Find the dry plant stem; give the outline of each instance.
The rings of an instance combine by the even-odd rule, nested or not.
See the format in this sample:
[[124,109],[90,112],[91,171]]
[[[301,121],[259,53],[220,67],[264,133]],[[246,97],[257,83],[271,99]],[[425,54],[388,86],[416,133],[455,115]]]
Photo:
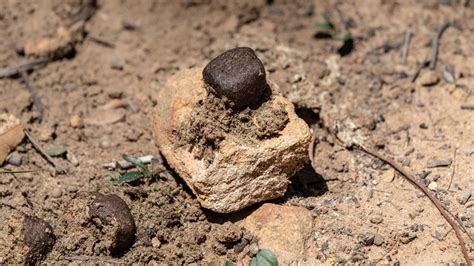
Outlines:
[[412,35],[412,32],[408,30],[407,30],[405,34],[404,41],[404,43],[402,53],[402,63],[405,64],[407,63],[407,59],[409,46]]
[[44,151],[38,143],[33,137],[29,131],[25,129],[24,132],[29,141],[30,141],[35,149],[50,163],[55,167],[56,171],[60,174],[65,174],[67,171],[63,166],[56,162],[54,160],[50,155],[48,155],[46,151]]
[[448,186],[447,189],[448,192],[452,184],[455,174],[456,168],[456,164],[455,166],[456,160],[457,148],[455,148],[453,158],[453,168],[450,181]]
[[451,216],[455,217],[441,205],[443,204],[425,187],[418,182],[415,177],[404,169],[393,160],[374,151],[363,147],[359,145],[355,145],[358,149],[366,153],[383,161],[391,166],[425,194],[435,206],[441,214],[450,225],[453,229],[459,242],[463,256],[468,266],[473,266],[469,256],[464,239],[459,228],[460,227]]
[[436,33],[432,41],[432,56],[429,67],[433,70],[435,69],[437,61],[439,46],[439,41],[443,33],[450,25],[450,23],[448,22],[444,22],[443,24],[439,25]]
[[44,170],[42,169],[22,169],[18,170],[2,170],[1,169],[0,174],[7,174],[24,173],[31,173],[40,172]]
[[78,255],[76,256],[64,256],[63,258],[70,261],[88,261],[97,263],[112,264],[125,264],[125,262],[111,257],[103,256],[90,256],[82,255]]
[[39,114],[38,120],[41,122],[43,118],[44,111],[44,107],[42,103],[37,94],[37,91],[30,81],[28,75],[25,70],[19,74],[21,74],[21,79],[23,83],[26,88],[30,93],[32,95],[34,107],[36,108]]
[[39,59],[35,59],[27,61],[21,63],[16,66],[12,67],[1,68],[0,71],[0,79],[13,76],[18,74],[22,72],[28,71],[40,65],[41,65],[45,64],[53,60],[50,58],[37,58]]

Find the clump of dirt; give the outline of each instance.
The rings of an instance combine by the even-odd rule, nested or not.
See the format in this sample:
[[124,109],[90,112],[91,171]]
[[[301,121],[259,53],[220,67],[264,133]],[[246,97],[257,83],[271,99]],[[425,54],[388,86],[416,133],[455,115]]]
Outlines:
[[202,101],[198,102],[192,111],[189,120],[183,123],[176,131],[177,140],[176,144],[178,147],[187,146],[196,159],[204,159],[209,163],[213,162],[215,150],[219,149],[219,143],[228,136],[234,137],[240,141],[247,143],[253,143],[257,141],[274,137],[278,135],[285,127],[288,121],[288,115],[282,104],[274,104],[270,101],[272,96],[269,88],[260,102],[241,111],[235,111],[227,106],[227,102],[211,93]]

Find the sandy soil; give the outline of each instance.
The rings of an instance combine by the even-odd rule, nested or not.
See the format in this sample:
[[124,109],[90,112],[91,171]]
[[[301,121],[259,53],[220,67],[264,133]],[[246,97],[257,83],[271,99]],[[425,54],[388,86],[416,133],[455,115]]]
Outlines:
[[[346,143],[355,142],[383,152],[414,173],[473,234],[474,184],[474,110],[467,105],[474,103],[474,2],[468,1],[229,1],[184,0],[180,1],[13,1],[0,1],[0,68],[12,67],[26,60],[48,57],[53,59],[28,72],[29,89],[20,75],[0,79],[0,111],[11,113],[20,119],[45,149],[61,144],[67,144],[67,156],[55,159],[70,169],[66,175],[60,175],[27,142],[25,151],[15,153],[22,158],[21,168],[39,168],[47,170],[39,173],[0,174],[0,202],[35,215],[51,224],[57,240],[44,263],[64,263],[74,260],[174,263],[179,264],[221,262],[226,258],[236,261],[252,254],[252,248],[238,254],[234,247],[244,239],[251,246],[258,242],[233,223],[249,214],[249,209],[230,217],[204,210],[181,179],[168,169],[153,141],[146,113],[156,104],[154,97],[169,76],[182,69],[204,65],[223,51],[238,46],[252,47],[264,64],[269,78],[278,83],[285,96],[293,102],[299,113],[309,124],[315,136],[314,169],[319,179],[295,178],[285,198],[273,201],[281,205],[302,206],[313,212],[314,227],[306,245],[307,254],[321,263],[331,264],[344,262],[422,264],[462,263],[463,259],[456,237],[448,224],[425,196],[387,165],[357,150],[348,150],[334,138],[334,133]],[[80,229],[66,226],[71,217],[71,204],[86,190],[119,195],[130,208],[137,229],[135,243],[129,250],[111,259],[108,251],[95,243],[93,234],[81,244],[76,244]],[[160,159],[161,175],[156,178],[145,178],[131,184],[114,186],[102,164],[119,160],[122,154],[141,156],[150,154]],[[438,27],[445,21],[451,22],[440,38],[437,64],[434,69],[419,67],[432,58],[431,41]],[[112,118],[100,108],[114,99],[125,99],[134,104],[115,110]],[[334,29],[328,34],[313,24],[326,21],[332,22]],[[405,63],[402,56],[406,31],[412,32]],[[347,32],[351,33],[352,41],[342,41],[337,38]],[[367,244],[367,236],[376,236],[378,244]],[[465,236],[472,258],[474,243]],[[8,164],[3,169],[19,168]],[[114,123],[106,123],[107,119],[118,120]],[[440,160],[449,163],[439,167]]]

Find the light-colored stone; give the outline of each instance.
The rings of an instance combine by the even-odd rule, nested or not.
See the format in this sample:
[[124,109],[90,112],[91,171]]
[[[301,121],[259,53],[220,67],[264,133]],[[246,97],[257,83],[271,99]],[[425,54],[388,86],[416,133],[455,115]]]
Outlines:
[[290,120],[279,135],[268,139],[260,140],[255,144],[246,144],[235,135],[227,135],[220,144],[213,161],[209,166],[204,160],[198,160],[184,147],[176,147],[176,137],[173,133],[183,121],[187,121],[193,108],[197,102],[205,98],[207,94],[202,77],[202,69],[195,68],[182,71],[171,77],[163,88],[159,88],[157,99],[157,106],[151,113],[151,123],[155,136],[156,143],[168,162],[185,181],[195,194],[202,206],[220,213],[227,213],[239,210],[254,203],[283,196],[287,188],[289,178],[302,168],[307,156],[307,149],[310,139],[309,129],[306,123],[296,115],[293,105],[280,94],[276,84],[269,82],[273,92],[271,104],[283,104]]
[[266,203],[243,220],[239,224],[252,234],[258,238],[258,244],[260,249],[270,249],[277,257],[280,265],[288,265],[296,262],[299,264],[307,262],[305,244],[311,234],[313,225],[311,212],[302,207],[286,206],[282,206],[274,204]]
[[420,76],[417,83],[422,86],[431,86],[435,85],[439,82],[439,78],[437,74],[435,72],[431,71],[425,71],[427,72],[423,72]]

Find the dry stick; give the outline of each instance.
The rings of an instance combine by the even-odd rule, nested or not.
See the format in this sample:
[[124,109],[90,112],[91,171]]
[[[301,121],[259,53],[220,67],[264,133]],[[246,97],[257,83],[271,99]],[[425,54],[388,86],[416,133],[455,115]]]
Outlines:
[[417,68],[415,72],[411,81],[412,83],[415,82],[419,75],[422,69],[426,67],[430,61],[428,60],[426,60],[422,62]]
[[402,63],[405,64],[407,63],[407,59],[409,46],[412,35],[412,32],[408,30],[407,30],[405,34],[404,41],[404,43],[402,53]]
[[396,162],[391,159],[376,152],[363,147],[359,145],[355,145],[358,149],[383,161],[391,166],[407,179],[427,196],[435,206],[441,214],[454,230],[457,238],[459,242],[463,256],[468,266],[472,266],[472,264],[465,244],[464,239],[460,231],[460,226],[451,218],[452,214],[443,207],[441,202],[425,187],[418,182],[415,177],[400,166]]
[[16,66],[12,67],[1,68],[0,71],[0,79],[13,76],[25,71],[28,71],[40,65],[46,64],[54,59],[46,57],[44,58],[40,58],[27,61],[21,63]]
[[33,146],[47,161],[53,165],[58,173],[63,174],[67,172],[67,171],[63,166],[56,162],[54,160],[46,151],[44,151],[38,143],[33,137],[29,131],[25,129],[24,132],[29,141],[31,142]]
[[455,162],[456,164],[456,159],[457,149],[456,147],[454,151],[453,162],[453,170],[451,176],[451,177],[447,190],[448,192],[452,184],[454,178],[456,167]]
[[37,94],[37,91],[30,81],[28,75],[26,71],[22,71],[21,74],[21,79],[24,85],[30,93],[32,95],[33,101],[33,105],[37,110],[39,114],[39,119],[38,117],[39,122],[41,122],[43,118],[44,111],[44,107],[42,103]]
[[430,67],[430,69],[434,70],[436,66],[438,54],[439,44],[439,40],[444,31],[450,26],[450,22],[444,22],[443,24],[439,25],[436,33],[432,40],[432,56],[429,67]]

